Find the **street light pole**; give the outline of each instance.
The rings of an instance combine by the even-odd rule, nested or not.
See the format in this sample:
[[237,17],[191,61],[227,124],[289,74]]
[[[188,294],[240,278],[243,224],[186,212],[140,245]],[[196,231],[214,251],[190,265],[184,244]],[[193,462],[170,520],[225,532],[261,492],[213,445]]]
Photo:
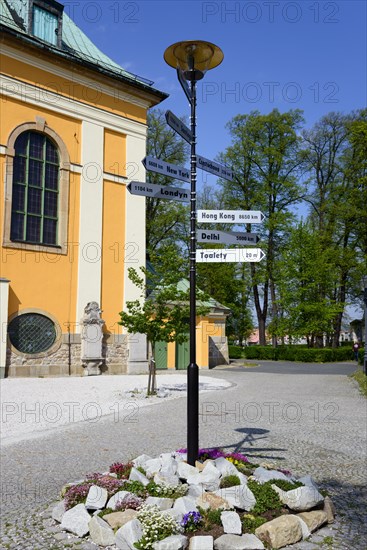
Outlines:
[[367,374],[367,275],[366,275],[362,277],[363,285],[363,295],[364,305],[365,327],[364,348],[364,353],[363,372],[366,376]]
[[[176,43],[167,48],[164,54],[164,58],[167,63],[178,70],[179,80],[189,100],[191,109],[191,131],[192,135],[191,146],[191,173],[190,182],[191,186],[190,203],[190,272],[189,276],[190,286],[190,326],[189,330],[190,344],[190,361],[187,372],[187,463],[194,466],[198,457],[199,445],[199,370],[196,360],[196,191],[197,169],[196,146],[196,84],[198,80],[202,79],[206,71],[215,67],[223,61],[223,52],[216,46],[208,42],[198,41],[187,41]],[[191,82],[190,91],[186,88],[186,82],[181,79]]]

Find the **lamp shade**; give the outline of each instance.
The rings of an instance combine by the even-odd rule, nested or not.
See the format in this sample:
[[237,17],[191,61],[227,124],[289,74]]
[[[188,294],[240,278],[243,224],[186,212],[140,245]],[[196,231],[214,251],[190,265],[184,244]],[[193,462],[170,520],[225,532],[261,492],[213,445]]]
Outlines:
[[164,58],[167,64],[184,72],[193,71],[198,71],[204,74],[206,71],[216,67],[222,62],[224,55],[221,49],[217,46],[209,42],[192,40],[188,41],[178,42],[168,47],[164,53]]

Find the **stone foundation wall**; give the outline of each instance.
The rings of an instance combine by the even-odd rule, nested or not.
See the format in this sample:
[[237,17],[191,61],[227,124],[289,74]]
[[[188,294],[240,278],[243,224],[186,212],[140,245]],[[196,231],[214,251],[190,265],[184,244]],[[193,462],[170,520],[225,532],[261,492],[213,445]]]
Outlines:
[[[67,376],[84,376],[85,370],[81,364],[81,339],[79,334],[71,334],[69,344],[69,334],[63,334],[61,338],[59,347],[50,354],[29,355],[13,351],[8,345],[7,353],[6,370],[5,376],[9,377],[34,377]],[[105,335],[103,341],[102,354],[105,360],[105,364],[101,368],[102,374],[124,374],[127,372],[128,350],[128,339],[126,335]]]
[[209,368],[212,368],[218,365],[229,364],[229,360],[228,343],[227,337],[218,337],[212,336],[214,337],[209,337]]

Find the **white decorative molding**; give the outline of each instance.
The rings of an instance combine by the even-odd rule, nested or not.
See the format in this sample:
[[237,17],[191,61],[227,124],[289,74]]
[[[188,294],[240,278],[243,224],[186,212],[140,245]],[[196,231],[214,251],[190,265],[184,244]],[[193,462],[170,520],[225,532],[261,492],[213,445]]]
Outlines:
[[26,104],[28,104],[73,118],[91,123],[103,125],[106,128],[129,135],[140,136],[146,136],[147,131],[146,124],[140,123],[113,113],[91,106],[70,98],[62,96],[50,91],[11,78],[4,75],[0,75],[0,89],[4,97],[11,97]]
[[[45,71],[53,75],[68,79],[73,83],[78,84],[108,95],[114,98],[131,103],[143,108],[147,109],[151,107],[151,102],[137,97],[124,91],[118,90],[116,86],[109,85],[87,77],[74,70],[69,70],[66,68],[58,67],[57,65],[28,53],[24,50],[20,51],[14,49],[8,45],[2,44],[1,48],[2,54],[21,62],[26,63],[34,67]],[[129,87],[129,83],[121,83],[121,86]],[[100,74],[101,80],[106,78],[104,74]],[[69,61],[71,68],[73,65]],[[145,93],[143,91],[139,93]]]
[[82,170],[80,198],[80,214],[78,277],[76,322],[79,322],[83,315],[85,306],[90,302],[101,303],[101,277],[102,255],[102,227],[103,205],[103,172],[101,168],[103,164],[103,154],[104,132],[103,126],[98,125],[83,121],[82,128],[82,165],[89,168]]

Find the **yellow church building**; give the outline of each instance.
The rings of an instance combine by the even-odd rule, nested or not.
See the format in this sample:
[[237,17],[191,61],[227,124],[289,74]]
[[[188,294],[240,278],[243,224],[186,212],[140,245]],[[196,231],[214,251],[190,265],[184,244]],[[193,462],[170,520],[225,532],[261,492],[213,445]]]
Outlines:
[[1,226],[0,318],[1,324],[0,363],[2,375],[13,376],[31,376],[81,374],[81,321],[88,303],[98,303],[104,323],[103,353],[105,368],[110,373],[135,372],[141,363],[146,364],[146,345],[144,337],[135,335],[128,338],[118,324],[118,313],[127,301],[137,298],[137,291],[127,277],[127,268],[145,264],[145,199],[127,193],[126,184],[132,178],[144,181],[145,171],[141,162],[146,152],[146,111],[166,98],[166,94],[152,87],[152,83],[127,72],[102,53],[73,22],[64,11],[62,4],[53,0],[0,0],[1,56],[1,127],[0,150],[2,182],[0,207]]
[[[168,95],[153,87],[151,82],[127,72],[99,50],[65,13],[63,4],[54,0],[0,0],[1,59],[0,140],[1,183],[0,190],[0,267],[0,375],[28,377],[147,372],[147,344],[145,335],[127,335],[118,323],[119,313],[128,301],[138,299],[139,292],[128,277],[128,268],[145,265],[145,198],[127,193],[127,185],[131,179],[145,181],[145,171],[141,161],[146,155],[147,110],[163,101]],[[207,318],[197,320],[198,365],[203,369],[226,360],[225,320],[229,311],[213,303]],[[185,368],[187,347],[161,344],[160,368]]]

